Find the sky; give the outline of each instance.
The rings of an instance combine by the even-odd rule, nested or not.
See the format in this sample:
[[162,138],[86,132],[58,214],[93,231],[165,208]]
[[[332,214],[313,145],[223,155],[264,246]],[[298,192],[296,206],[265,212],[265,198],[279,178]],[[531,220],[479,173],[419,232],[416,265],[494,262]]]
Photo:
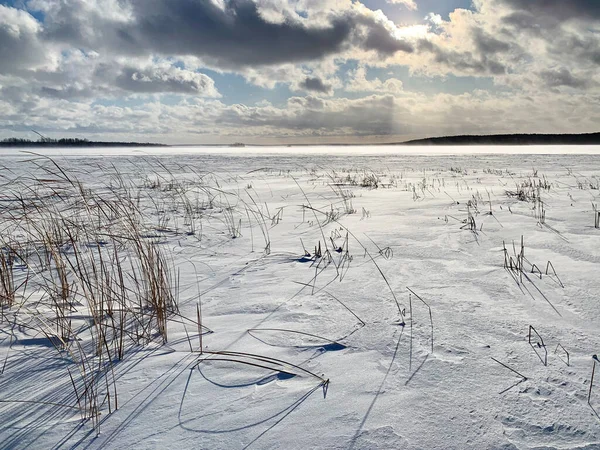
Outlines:
[[428,136],[504,133],[575,133],[600,131],[600,0],[111,0],[0,0],[0,139],[10,137],[37,138],[33,129],[47,136],[180,144],[226,144],[236,142],[263,144],[308,143],[366,143],[393,142]]

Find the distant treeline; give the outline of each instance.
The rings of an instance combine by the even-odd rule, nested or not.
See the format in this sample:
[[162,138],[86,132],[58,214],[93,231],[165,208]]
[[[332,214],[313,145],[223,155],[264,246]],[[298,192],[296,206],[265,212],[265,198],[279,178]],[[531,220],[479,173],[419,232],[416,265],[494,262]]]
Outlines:
[[91,141],[86,139],[70,138],[53,139],[49,138],[44,138],[37,140],[33,140],[17,138],[8,138],[0,141],[0,147],[115,147],[150,146],[163,146],[162,144],[150,143],[126,142],[113,142]]
[[592,133],[588,134],[517,134],[495,135],[470,135],[439,137],[414,140],[402,143],[406,145],[600,145],[600,133]]

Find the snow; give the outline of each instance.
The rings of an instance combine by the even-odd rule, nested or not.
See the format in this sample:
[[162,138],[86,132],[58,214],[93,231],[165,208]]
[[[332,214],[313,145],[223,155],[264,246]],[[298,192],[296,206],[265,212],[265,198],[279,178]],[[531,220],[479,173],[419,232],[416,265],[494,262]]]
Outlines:
[[[4,309],[0,333],[0,435],[0,448],[141,448],[522,449],[597,449],[600,441],[600,386],[596,385],[588,405],[593,359],[599,348],[600,229],[594,228],[594,208],[600,196],[600,147],[421,148],[387,147],[272,148],[213,148],[144,149],[56,150],[41,151],[92,192],[110,199],[124,182],[139,200],[149,241],[158,242],[178,276],[176,295],[181,318],[170,317],[167,340],[128,345],[124,360],[113,362],[119,409],[110,413],[105,401],[96,429],[91,420],[82,420],[68,370],[77,375],[77,364],[66,351],[58,351],[40,331],[39,318],[53,319],[40,284],[45,274],[36,271],[18,308]],[[50,160],[12,151],[1,155],[0,204],[1,238],[14,237],[14,195],[44,192],[42,167],[53,168]],[[82,300],[69,315],[75,329],[89,322],[90,312]],[[524,237],[524,274],[504,267],[505,253],[516,260]],[[180,195],[192,200],[196,233],[191,235]],[[196,320],[200,297],[203,325],[212,331],[202,335],[204,353],[200,355]],[[64,198],[48,197],[46,206],[65,216]],[[531,202],[506,194],[523,186]],[[322,254],[329,248],[332,261],[313,255],[320,242]],[[530,325],[544,339],[542,347],[536,335],[528,342]],[[63,182],[60,186],[75,199],[74,189]],[[82,344],[94,338],[82,330]],[[539,193],[546,214],[540,219]],[[546,275],[548,260],[556,270]],[[241,352],[234,356],[208,352]],[[476,228],[467,227],[470,213]],[[531,273],[533,263],[543,274]],[[19,267],[17,280],[27,269]],[[100,396],[107,391],[102,380]]]

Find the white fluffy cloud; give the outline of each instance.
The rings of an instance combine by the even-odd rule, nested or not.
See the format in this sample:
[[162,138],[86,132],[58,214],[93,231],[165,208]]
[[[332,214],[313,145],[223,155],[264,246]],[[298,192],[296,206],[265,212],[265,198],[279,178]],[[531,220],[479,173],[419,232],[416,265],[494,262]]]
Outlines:
[[403,89],[403,85],[402,81],[394,78],[389,78],[382,82],[379,78],[367,79],[367,72],[365,67],[361,66],[354,70],[349,72],[349,80],[344,89],[349,92],[382,92],[394,94],[400,93]]
[[410,10],[416,10],[418,9],[417,5],[414,0],[385,0],[389,3],[394,4],[399,4],[404,6]]

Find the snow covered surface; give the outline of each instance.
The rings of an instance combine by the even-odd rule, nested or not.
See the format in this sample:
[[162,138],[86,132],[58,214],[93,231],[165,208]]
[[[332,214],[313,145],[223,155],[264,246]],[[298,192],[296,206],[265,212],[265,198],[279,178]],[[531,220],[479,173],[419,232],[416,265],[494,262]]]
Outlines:
[[[360,147],[276,149],[102,149],[103,157],[91,150],[45,151],[61,169],[95,195],[111,198],[124,183],[137,196],[149,239],[164,250],[177,276],[175,285],[179,314],[191,321],[171,318],[165,343],[159,338],[129,346],[123,359],[115,362],[107,384],[100,383],[100,398],[116,386],[119,408],[109,414],[107,401],[101,404],[98,427],[81,417],[69,372],[78,374],[77,363],[67,351],[55,348],[37,326],[42,318],[51,324],[53,311],[44,307],[44,289],[35,286],[44,275],[36,272],[11,309],[4,308],[0,339],[0,448],[73,448],[500,449],[598,449],[600,441],[600,384],[588,399],[593,360],[600,344],[600,229],[596,229],[594,207],[600,196],[600,153],[599,147],[424,148]],[[31,195],[26,188],[46,183],[52,162],[40,156],[9,151],[0,155],[2,238],[14,233],[15,195]],[[90,317],[83,300],[69,314],[75,329]],[[196,317],[200,297],[202,312],[204,354],[200,356]],[[223,357],[210,351],[261,355],[260,364],[247,356]],[[24,265],[14,269],[18,280],[29,269]],[[48,204],[62,205],[64,198],[48,197]],[[94,337],[81,331],[82,343]]]

